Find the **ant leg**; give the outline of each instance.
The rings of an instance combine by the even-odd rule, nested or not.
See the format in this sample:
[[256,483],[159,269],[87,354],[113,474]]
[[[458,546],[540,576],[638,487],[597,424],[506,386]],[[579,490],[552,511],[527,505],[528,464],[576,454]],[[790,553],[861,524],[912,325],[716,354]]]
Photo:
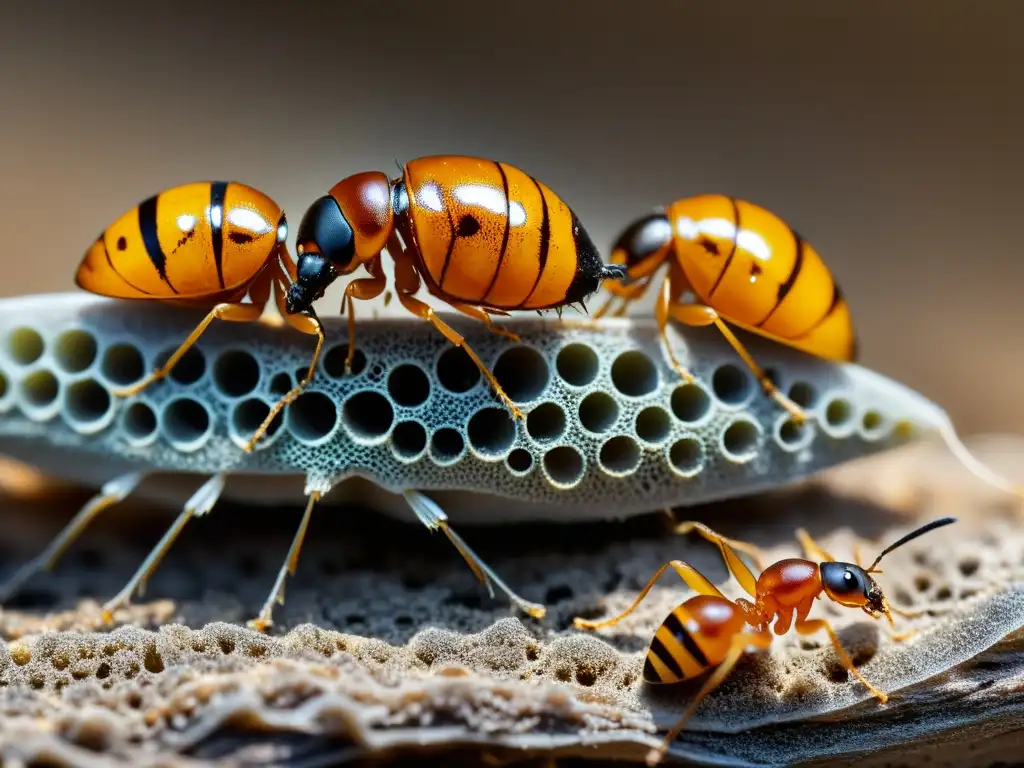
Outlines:
[[221,303],[215,306],[198,325],[166,362],[140,381],[127,387],[111,390],[116,397],[126,397],[136,394],[153,383],[167,376],[181,358],[198,340],[215,318],[233,322],[253,322],[259,319],[264,309],[264,304]]
[[573,622],[574,627],[578,629],[589,629],[594,630],[613,625],[625,618],[636,609],[658,579],[667,568],[672,567],[680,577],[688,586],[699,594],[720,597],[725,597],[711,582],[692,566],[683,561],[674,560],[663,565],[648,582],[631,605],[619,615],[611,619],[600,621],[592,621],[576,617]]
[[820,619],[805,619],[796,622],[794,629],[801,635],[810,635],[822,630],[828,634],[834,649],[844,667],[852,674],[882,703],[888,702],[888,695],[871,685],[855,667],[848,655],[843,648],[834,630],[827,621]]
[[294,575],[297,567],[299,556],[314,506],[322,495],[315,491],[310,493],[308,502],[285,561],[280,570],[268,598],[257,617],[246,623],[250,628],[260,632],[264,631],[272,625],[271,615],[275,603],[284,605],[285,581],[289,575]]
[[520,341],[520,337],[516,334],[498,327],[494,325],[489,313],[482,309],[468,304],[442,299],[459,312],[479,321],[485,324],[488,330],[495,334],[509,339],[513,341]]
[[0,603],[4,603],[20,591],[26,582],[39,571],[50,571],[66,550],[84,531],[87,526],[102,512],[125,498],[134,491],[144,477],[144,473],[131,473],[119,477],[105,484],[98,493],[89,500],[41,553],[21,567],[0,586]]
[[365,267],[371,277],[352,280],[346,287],[343,298],[343,305],[346,314],[349,339],[348,351],[345,362],[345,372],[349,373],[354,360],[356,348],[355,341],[355,327],[354,299],[365,300],[371,300],[383,293],[386,288],[386,277],[382,272],[379,255],[366,263]]
[[746,592],[756,598],[756,579],[750,570],[733,549],[738,549],[745,552],[754,559],[759,570],[764,570],[763,556],[759,549],[753,545],[745,542],[732,540],[722,536],[703,524],[695,521],[685,521],[677,525],[674,532],[681,535],[688,533],[695,530],[699,533],[708,541],[718,546],[729,570]]
[[672,285],[670,277],[666,277],[663,281],[655,307],[655,318],[658,325],[663,347],[672,366],[686,383],[691,383],[695,380],[693,374],[678,361],[669,341],[667,333],[668,322],[671,315]]
[[112,622],[114,612],[128,603],[136,592],[141,596],[144,592],[146,583],[189,520],[193,517],[201,517],[208,513],[216,503],[223,490],[225,482],[225,474],[216,474],[200,487],[188,500],[177,518],[123,589],[102,607],[102,620],[107,623]]
[[798,424],[804,423],[808,417],[806,412],[780,391],[768,377],[739,340],[722,320],[715,310],[702,304],[673,304],[669,310],[671,317],[685,325],[696,327],[715,325],[759,381],[764,391],[786,410],[787,410]]
[[747,648],[751,646],[760,649],[768,649],[772,641],[771,635],[765,631],[738,634],[733,637],[725,657],[691,701],[681,718],[667,734],[661,745],[649,752],[646,759],[647,765],[652,766],[660,762],[671,744],[683,729],[693,712],[702,700],[722,683],[743,655]]
[[280,313],[288,325],[299,332],[317,337],[317,341],[307,374],[301,381],[274,404],[261,424],[250,438],[244,448],[247,453],[251,453],[260,439],[267,431],[273,421],[282,410],[299,396],[312,380],[325,342],[325,332],[318,318],[310,310],[308,314],[291,314],[287,312],[285,303],[286,299],[282,283],[275,280],[275,300]]
[[497,586],[515,605],[534,618],[543,618],[547,609],[542,605],[528,601],[516,594],[449,526],[447,516],[433,500],[415,491],[404,491],[402,494],[421,522],[431,531],[439,529],[445,534],[462,556],[481,583],[486,586],[491,597],[494,597],[493,586]]
[[822,548],[815,541],[804,528],[798,528],[795,533],[796,538],[801,545],[807,558],[819,562],[834,562],[834,558]]

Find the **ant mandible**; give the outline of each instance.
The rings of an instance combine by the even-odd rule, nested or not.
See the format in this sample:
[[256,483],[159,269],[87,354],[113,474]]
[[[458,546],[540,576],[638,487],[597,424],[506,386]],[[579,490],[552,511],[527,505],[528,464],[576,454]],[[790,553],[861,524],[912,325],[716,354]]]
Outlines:
[[[748,648],[767,649],[774,635],[782,635],[793,629],[802,636],[825,630],[842,664],[883,704],[889,697],[869,683],[854,666],[828,620],[807,618],[814,601],[823,595],[842,606],[859,608],[876,620],[884,615],[892,627],[892,612],[902,616],[916,615],[890,606],[878,584],[870,574],[882,572],[875,568],[886,554],[932,530],[957,521],[950,516],[920,526],[883,550],[866,570],[858,563],[838,562],[824,550],[801,528],[796,535],[809,559],[787,558],[763,569],[756,547],[727,539],[701,523],[690,521],[679,524],[678,533],[694,530],[719,547],[728,568],[745,592],[755,600],[726,598],[707,578],[686,562],[674,559],[659,569],[628,608],[618,616],[600,622],[575,618],[576,629],[595,629],[614,625],[634,611],[666,568],[672,567],[689,587],[699,593],[676,607],[657,629],[646,654],[642,678],[649,684],[669,684],[691,679],[708,670],[715,669],[658,748],[648,753],[647,764],[658,764],[701,700],[720,685]],[[745,551],[757,560],[761,575],[756,578],[734,550]],[[908,633],[893,638],[906,639]]]

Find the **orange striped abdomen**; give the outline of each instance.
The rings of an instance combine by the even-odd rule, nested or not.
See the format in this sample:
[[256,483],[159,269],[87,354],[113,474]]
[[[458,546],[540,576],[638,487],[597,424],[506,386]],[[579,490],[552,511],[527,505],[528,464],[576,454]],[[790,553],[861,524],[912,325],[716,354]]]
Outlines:
[[647,683],[668,684],[690,679],[719,664],[724,660],[733,636],[744,629],[745,623],[742,611],[730,601],[717,596],[699,595],[689,599],[674,609],[657,630],[648,650],[642,676]]
[[112,223],[90,247],[78,269],[75,282],[85,290],[109,297],[170,300],[222,297],[243,288],[259,274],[284,241],[287,226],[281,208],[260,191],[236,182],[198,182],[172,187],[144,201]]
[[695,294],[724,318],[741,327],[828,359],[851,360],[856,357],[855,331],[849,309],[827,266],[814,248],[775,214],[750,202],[721,195],[706,195],[675,201],[666,212],[672,228],[675,254]]
[[417,159],[404,166],[404,181],[409,202],[407,213],[425,276],[440,295],[468,303],[507,310],[548,308],[576,302],[600,286],[595,276],[603,270],[601,259],[578,219],[565,202],[542,183],[513,166],[489,160],[459,156],[442,156]]

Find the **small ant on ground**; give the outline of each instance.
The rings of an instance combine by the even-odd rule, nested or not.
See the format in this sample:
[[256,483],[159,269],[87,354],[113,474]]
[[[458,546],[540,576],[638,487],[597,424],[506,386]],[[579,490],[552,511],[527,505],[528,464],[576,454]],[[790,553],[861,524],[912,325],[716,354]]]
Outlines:
[[[957,521],[948,516],[920,526],[883,550],[866,570],[855,555],[856,564],[836,561],[801,528],[796,535],[809,559],[785,558],[764,569],[758,549],[752,545],[727,539],[699,522],[687,521],[676,527],[680,535],[694,530],[719,547],[729,571],[753,600],[726,598],[705,576],[684,561],[673,560],[659,569],[628,608],[618,616],[600,622],[575,618],[576,629],[595,629],[614,625],[634,611],[666,568],[672,567],[689,587],[699,593],[676,607],[657,629],[646,654],[642,678],[649,684],[671,684],[694,678],[710,669],[715,669],[660,745],[646,756],[648,765],[658,764],[701,700],[720,685],[748,648],[768,649],[774,635],[782,635],[793,629],[802,636],[825,630],[842,665],[883,704],[889,697],[869,683],[855,667],[828,621],[807,616],[821,594],[842,606],[859,608],[876,620],[883,615],[893,627],[892,613],[908,618],[917,614],[892,607],[871,574],[882,572],[875,568],[886,554],[928,532]],[[736,552],[737,548],[753,556],[761,573],[757,579]],[[892,634],[895,640],[903,640],[915,633]]]

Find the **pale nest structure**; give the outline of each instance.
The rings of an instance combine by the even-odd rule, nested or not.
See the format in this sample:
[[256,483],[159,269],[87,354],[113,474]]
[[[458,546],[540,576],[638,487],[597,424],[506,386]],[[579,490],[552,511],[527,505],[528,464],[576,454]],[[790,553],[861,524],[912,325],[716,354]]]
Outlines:
[[[748,494],[928,433],[942,421],[940,410],[899,386],[859,369],[815,364],[781,353],[770,363],[787,383],[806,382],[829,402],[840,395],[850,404],[849,433],[822,434],[794,453],[771,435],[780,413],[760,396],[728,404],[713,382],[729,354],[708,335],[695,334],[695,366],[714,415],[691,424],[672,408],[676,388],[646,331],[622,332],[618,344],[641,350],[656,370],[658,386],[642,395],[617,397],[618,415],[605,432],[590,433],[579,412],[591,392],[612,392],[618,348],[588,340],[599,362],[593,390],[573,389],[558,373],[558,350],[595,331],[569,329],[570,339],[535,342],[550,376],[528,405],[553,402],[566,414],[561,437],[546,442],[520,424],[498,458],[479,451],[467,425],[462,470],[452,473],[428,451],[402,464],[387,439],[349,450],[343,437],[305,449],[293,415],[270,446],[247,458],[231,442],[235,399],[217,392],[216,363],[229,341],[269,338],[262,359],[292,373],[302,365],[303,340],[274,341],[277,329],[213,329],[202,351],[209,363],[197,380],[152,388],[157,438],[133,442],[124,425],[131,402],[92,408],[104,426],[83,431],[75,384],[87,379],[101,384],[109,340],[101,325],[130,336],[116,313],[59,313],[32,326],[42,342],[38,354],[0,361],[8,388],[0,428],[5,452],[28,458],[67,479],[95,484],[139,464],[177,472],[249,471],[208,518],[192,524],[156,573],[144,597],[116,618],[138,626],[101,627],[97,602],[120,588],[166,525],[166,510],[141,497],[130,498],[83,535],[52,573],[38,575],[0,615],[6,645],[0,652],[0,752],[6,765],[336,765],[413,756],[475,766],[484,750],[495,764],[552,758],[642,760],[696,689],[690,684],[652,692],[638,677],[652,631],[688,590],[668,574],[636,613],[613,629],[584,633],[571,629],[573,616],[604,617],[621,611],[660,565],[675,557],[694,563],[729,595],[737,596],[715,549],[698,538],[669,536],[657,517],[602,523],[664,506],[700,505],[680,513],[763,547],[771,557],[798,555],[792,529],[803,524],[839,558],[850,558],[854,530],[872,551],[921,521],[952,513],[961,521],[890,555],[879,579],[893,603],[925,612],[898,625],[921,630],[905,643],[891,642],[882,624],[823,602],[813,613],[832,619],[865,677],[894,696],[882,707],[842,670],[831,650],[816,638],[779,638],[770,652],[748,657],[724,686],[703,703],[672,755],[700,764],[781,765],[821,760],[960,765],[1007,755],[1024,702],[1024,549],[1019,506],[973,479],[940,448],[880,455],[830,471],[821,481],[789,491]],[[390,496],[369,492],[366,477],[381,485],[431,488],[480,554],[525,596],[549,607],[543,620],[522,617],[486,594],[443,539],[353,505]],[[238,627],[261,602],[292,530],[308,461],[323,462],[313,475],[328,478],[345,462],[360,464],[365,484],[318,516],[271,636]],[[0,520],[0,573],[7,573],[44,544],[83,497],[71,488],[59,496],[11,502]],[[415,416],[388,391],[389,370],[419,364],[442,404],[415,413],[427,434],[460,423],[429,371],[446,349],[410,327],[405,354],[380,355],[381,374],[359,385],[391,399],[394,426]],[[627,435],[640,449],[635,475],[651,482],[647,499],[630,508],[615,491],[616,475],[601,468],[601,447],[614,435]],[[167,404],[188,397],[210,414],[209,435],[189,451],[173,444]],[[560,489],[542,469],[547,449],[560,441],[578,451],[588,468],[575,485]],[[59,341],[81,317],[93,317],[94,356],[65,366]],[[722,433],[744,418],[758,428],[757,453],[746,463],[730,460]],[[700,440],[704,465],[691,477],[679,476],[666,448],[687,434]],[[661,442],[647,445],[637,430],[639,413],[652,406],[666,411],[670,427]],[[189,320],[172,318],[139,348],[157,350],[182,337]],[[389,336],[366,322],[360,332],[369,371]],[[1017,445],[983,454],[997,469],[1013,475],[1024,453]],[[529,478],[513,483],[508,457],[520,448],[535,458]],[[51,404],[26,402],[45,369],[57,383]],[[319,390],[343,404],[357,383],[325,376]],[[877,411],[891,427],[874,442],[864,434],[866,412]],[[25,326],[33,316],[0,311],[0,335]],[[172,499],[189,493],[177,475],[152,495]],[[496,523],[522,505],[520,525],[470,528],[471,521]],[[470,397],[480,410],[494,405],[480,385]],[[260,374],[256,390],[266,400],[273,377]],[[341,405],[334,434],[350,436]]]

